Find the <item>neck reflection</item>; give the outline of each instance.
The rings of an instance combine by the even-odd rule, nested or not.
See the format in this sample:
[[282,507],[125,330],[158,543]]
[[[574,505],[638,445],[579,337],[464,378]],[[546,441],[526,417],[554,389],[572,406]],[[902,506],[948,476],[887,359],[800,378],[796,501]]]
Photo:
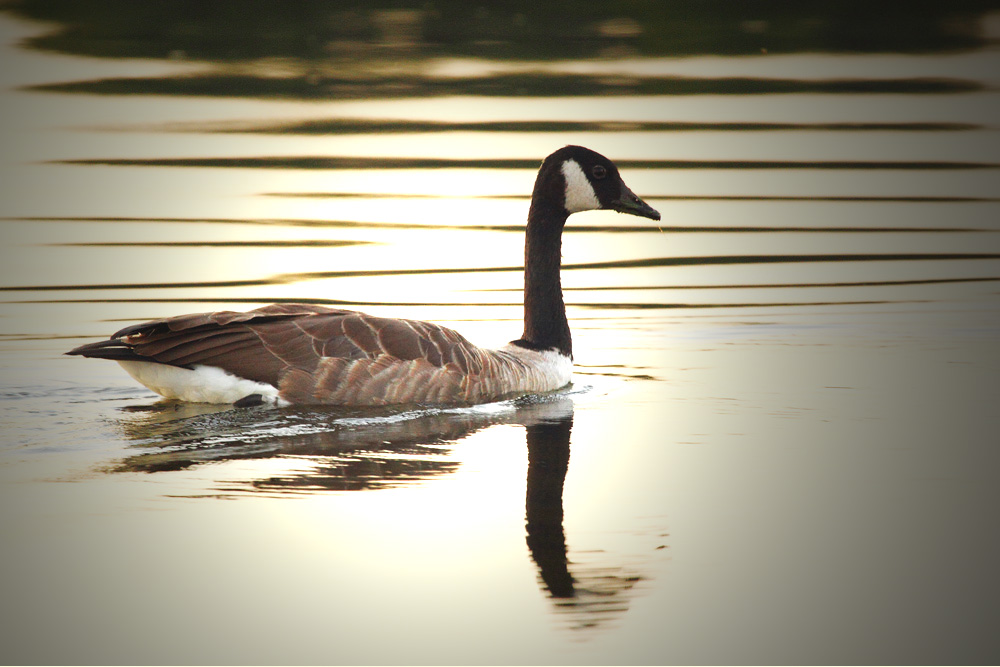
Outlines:
[[573,419],[571,414],[552,422],[545,422],[527,426],[526,436],[528,453],[528,464],[526,502],[526,541],[532,557],[538,566],[544,586],[554,598],[571,598],[575,596],[574,581],[569,572],[564,528],[563,491],[569,460],[570,437]]
[[573,561],[569,556],[564,525],[563,493],[569,464],[573,412],[554,419],[526,424],[528,463],[526,498],[526,542],[532,558],[537,566],[541,586],[548,591],[558,613],[571,629],[590,629],[614,619],[627,610],[634,586],[644,578],[626,567],[615,563],[606,551],[573,553]]

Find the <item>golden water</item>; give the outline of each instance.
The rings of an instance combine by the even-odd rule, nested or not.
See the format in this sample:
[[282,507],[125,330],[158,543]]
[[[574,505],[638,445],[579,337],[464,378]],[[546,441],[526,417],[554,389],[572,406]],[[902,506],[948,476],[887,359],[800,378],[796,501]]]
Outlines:
[[[453,58],[422,61],[418,92],[385,86],[365,98],[339,84],[309,98],[219,89],[205,97],[185,88],[204,67],[185,61],[101,59],[26,50],[17,41],[46,29],[3,17],[0,297],[0,508],[3,657],[12,662],[453,663],[990,662],[999,544],[991,525],[998,498],[1000,283],[1000,56],[989,47],[951,53],[582,58],[531,63]],[[159,401],[114,365],[60,355],[132,322],[200,310],[251,308],[270,301],[307,300],[443,323],[488,346],[519,336],[522,228],[537,162],[566,142],[587,145],[615,159],[632,189],[664,214],[662,224],[599,211],[571,217],[563,243],[564,283],[577,363],[573,387],[548,398],[453,410],[233,409]],[[472,85],[501,74],[521,85],[490,95]],[[613,78],[647,83],[609,95]],[[668,88],[677,76],[691,83],[681,94]]]

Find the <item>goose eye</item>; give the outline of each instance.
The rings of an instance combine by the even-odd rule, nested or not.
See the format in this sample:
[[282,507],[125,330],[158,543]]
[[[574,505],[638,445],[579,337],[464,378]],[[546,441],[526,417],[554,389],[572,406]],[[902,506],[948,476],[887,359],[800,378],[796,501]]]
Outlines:
[[605,178],[607,175],[607,170],[604,166],[600,165],[595,165],[592,169],[592,174],[594,178],[599,180]]

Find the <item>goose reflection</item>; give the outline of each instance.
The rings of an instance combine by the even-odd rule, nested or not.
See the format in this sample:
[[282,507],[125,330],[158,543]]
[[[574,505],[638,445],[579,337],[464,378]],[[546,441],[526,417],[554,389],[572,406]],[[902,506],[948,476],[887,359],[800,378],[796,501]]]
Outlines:
[[528,460],[525,503],[526,545],[536,568],[540,587],[547,592],[560,623],[572,629],[594,628],[625,612],[642,576],[633,568],[615,564],[615,557],[602,551],[574,552],[568,549],[564,526],[563,490],[569,467],[574,404],[567,394],[556,394],[470,408],[403,411],[343,410],[235,410],[166,401],[128,409],[134,418],[121,420],[121,428],[140,451],[116,464],[113,471],[153,473],[182,470],[203,464],[230,461],[259,461],[275,458],[301,460],[301,469],[263,475],[209,495],[228,497],[249,493],[285,496],[323,492],[373,489],[425,482],[439,476],[456,472],[461,464],[447,457],[457,441],[498,424],[524,425]]
[[151,473],[182,470],[208,463],[279,460],[298,462],[301,466],[282,466],[282,472],[220,486],[209,495],[230,497],[249,493],[266,493],[274,496],[382,488],[420,482],[458,469],[459,463],[446,457],[455,441],[495,424],[508,423],[511,413],[480,410],[426,410],[409,412],[394,410],[322,410],[290,408],[272,411],[218,409],[212,406],[163,401],[144,408],[138,419],[120,423],[125,436],[137,441],[138,452],[118,462],[111,471]]

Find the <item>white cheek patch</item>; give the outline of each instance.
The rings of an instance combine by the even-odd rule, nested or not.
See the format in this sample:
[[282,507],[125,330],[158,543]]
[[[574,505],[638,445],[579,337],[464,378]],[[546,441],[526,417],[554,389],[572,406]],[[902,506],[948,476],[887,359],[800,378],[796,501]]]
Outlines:
[[565,209],[570,213],[600,209],[601,205],[592,186],[580,165],[575,160],[569,159],[562,163],[561,168],[565,182]]

